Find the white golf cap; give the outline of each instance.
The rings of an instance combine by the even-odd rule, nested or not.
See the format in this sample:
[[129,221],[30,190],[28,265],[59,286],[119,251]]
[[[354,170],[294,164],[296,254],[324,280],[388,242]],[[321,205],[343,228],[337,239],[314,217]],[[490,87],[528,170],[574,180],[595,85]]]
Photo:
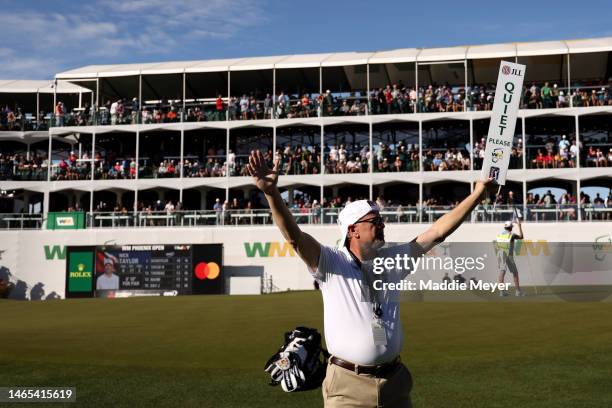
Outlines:
[[375,211],[378,212],[379,208],[374,202],[367,200],[358,200],[347,204],[341,212],[339,213],[338,222],[341,232],[341,237],[339,247],[344,247],[349,226],[354,224],[365,215]]
[[513,224],[512,221],[506,221],[504,225],[504,228],[512,228]]

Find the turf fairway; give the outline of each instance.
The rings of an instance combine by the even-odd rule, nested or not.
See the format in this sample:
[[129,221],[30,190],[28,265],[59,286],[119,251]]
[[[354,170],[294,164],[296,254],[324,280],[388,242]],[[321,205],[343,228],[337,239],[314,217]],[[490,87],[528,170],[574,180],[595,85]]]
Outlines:
[[[0,386],[77,386],[77,404],[63,404],[70,407],[78,406],[281,407],[316,407],[322,405],[320,390],[291,394],[269,386],[262,365],[281,343],[283,332],[297,325],[307,325],[322,328],[322,300],[317,292],[297,292],[262,296],[197,296],[170,298],[93,299],[40,302],[0,301]],[[612,302],[511,302],[407,302],[402,305],[402,317],[405,335],[402,357],[413,373],[415,384],[412,395],[415,407],[612,407]]]

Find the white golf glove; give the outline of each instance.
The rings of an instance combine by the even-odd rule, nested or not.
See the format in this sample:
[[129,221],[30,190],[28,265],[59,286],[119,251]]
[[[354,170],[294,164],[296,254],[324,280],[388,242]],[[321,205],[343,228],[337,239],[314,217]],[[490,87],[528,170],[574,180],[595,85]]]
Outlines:
[[299,388],[305,381],[305,376],[300,366],[307,356],[307,352],[303,345],[304,339],[294,339],[279,355],[280,358],[266,368],[266,371],[269,372],[273,381],[280,382],[282,387],[285,392],[292,392]]

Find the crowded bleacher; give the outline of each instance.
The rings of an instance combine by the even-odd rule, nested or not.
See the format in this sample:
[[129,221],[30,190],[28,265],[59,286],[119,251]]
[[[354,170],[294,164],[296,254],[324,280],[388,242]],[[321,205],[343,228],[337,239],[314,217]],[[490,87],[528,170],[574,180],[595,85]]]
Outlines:
[[[33,113],[24,113],[18,103],[6,103],[0,110],[0,130],[22,131],[27,130],[45,130],[49,126],[75,126],[172,123],[235,120],[248,120],[398,114],[421,112],[443,112],[488,111],[492,109],[495,92],[495,84],[472,85],[467,87],[435,84],[417,87],[408,87],[400,82],[372,89],[368,92],[334,92],[328,89],[321,94],[315,93],[290,94],[282,91],[277,95],[255,92],[227,97],[221,96],[200,101],[194,99],[184,103],[181,99],[165,99],[141,104],[136,97],[115,100],[105,99],[99,107],[86,101],[80,106],[68,106],[60,99],[53,108],[53,114],[40,111],[36,121]],[[561,88],[557,83],[532,83],[524,85],[520,109],[551,109],[555,108],[612,106],[612,96],[608,83],[602,81],[592,81],[587,87]]]

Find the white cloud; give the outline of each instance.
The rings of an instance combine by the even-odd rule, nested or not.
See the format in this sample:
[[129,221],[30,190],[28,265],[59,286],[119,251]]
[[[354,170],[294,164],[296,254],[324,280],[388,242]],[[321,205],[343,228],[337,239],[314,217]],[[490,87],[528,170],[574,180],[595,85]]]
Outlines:
[[31,6],[24,5],[19,13],[0,13],[0,35],[10,47],[0,47],[0,57],[4,58],[0,67],[0,78],[17,75],[21,78],[52,77],[56,72],[81,66],[121,62],[128,63],[145,58],[153,61],[157,55],[160,60],[171,54],[174,59],[182,59],[174,55],[206,47],[208,41],[226,41],[244,35],[244,31],[262,24],[266,21],[262,3],[268,0],[235,0],[229,3],[224,0],[209,0],[205,2],[194,0],[175,0],[169,3],[165,0],[127,0],[120,2],[109,2],[98,0],[92,3],[72,7],[68,13],[44,13]]

